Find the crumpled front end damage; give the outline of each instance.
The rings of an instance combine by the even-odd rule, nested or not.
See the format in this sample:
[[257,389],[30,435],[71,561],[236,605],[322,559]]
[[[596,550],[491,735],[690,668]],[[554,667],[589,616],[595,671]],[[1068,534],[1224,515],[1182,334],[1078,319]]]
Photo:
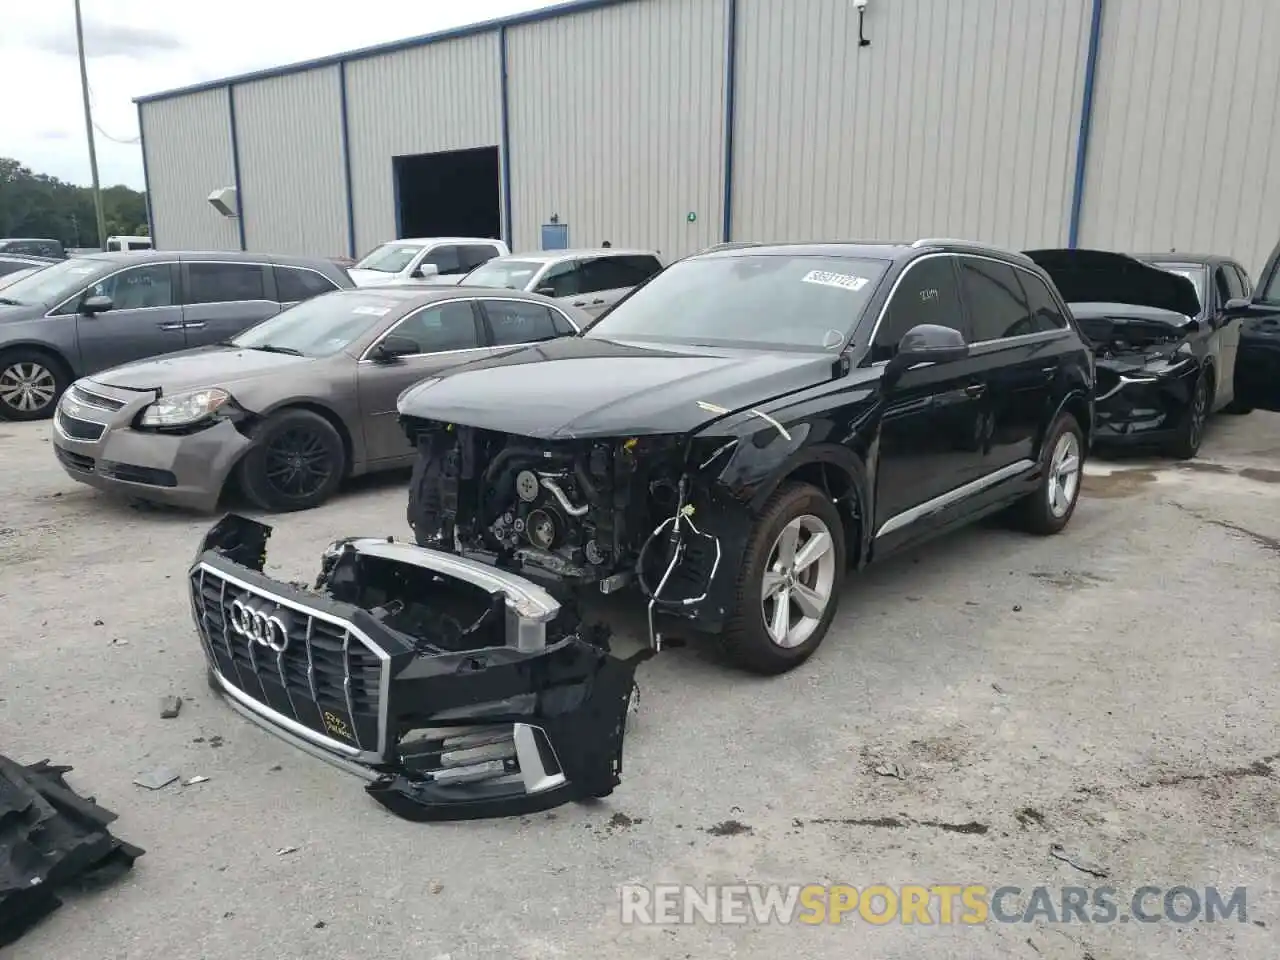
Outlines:
[[366,778],[368,794],[399,816],[423,822],[525,814],[580,799],[608,796],[620,781],[624,729],[637,667],[650,649],[624,660],[610,653],[607,630],[583,624],[573,609],[528,580],[462,557],[386,539],[339,539],[326,550],[315,586],[284,583],[263,575],[270,527],[232,513],[210,529],[189,572],[192,611],[210,670],[210,683],[236,710],[297,746]]

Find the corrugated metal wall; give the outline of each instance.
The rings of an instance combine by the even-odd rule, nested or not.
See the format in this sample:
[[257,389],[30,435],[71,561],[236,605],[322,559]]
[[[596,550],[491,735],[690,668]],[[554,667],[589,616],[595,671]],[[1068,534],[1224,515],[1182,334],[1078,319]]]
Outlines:
[[228,94],[225,88],[141,105],[141,115],[144,128],[149,195],[156,243],[162,249],[239,250],[237,221],[220,216],[207,202],[208,195],[217,189],[235,185]]
[[667,259],[692,252],[720,239],[723,196],[724,0],[647,0],[515,27],[508,34],[512,223],[517,249],[538,249],[541,227],[553,213],[568,225],[570,246],[595,246],[607,239],[615,245],[659,248]]
[[858,14],[851,0],[739,0],[734,236],[738,239],[769,239],[958,236],[1018,247],[1065,244],[1090,11],[1089,0],[894,0],[869,3],[864,31],[871,45],[859,48]]
[[234,90],[241,177],[240,194],[244,212],[246,245],[249,250],[323,256],[345,255],[347,248],[346,190],[341,138],[341,110],[339,68],[335,66],[236,86]]
[[1178,250],[1232,254],[1256,277],[1280,235],[1280,180],[1272,166],[1280,157],[1280,3],[1269,0],[1106,0],[1084,198],[1080,245],[1129,250]]
[[347,67],[348,119],[357,255],[395,236],[395,193],[391,157],[499,145],[501,140],[501,94],[498,35],[494,32],[351,62]]

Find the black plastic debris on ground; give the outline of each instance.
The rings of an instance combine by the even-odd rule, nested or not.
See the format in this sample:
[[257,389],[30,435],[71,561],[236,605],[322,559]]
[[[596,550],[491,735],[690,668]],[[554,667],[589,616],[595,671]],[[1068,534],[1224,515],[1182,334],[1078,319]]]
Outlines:
[[0,755],[0,949],[13,943],[42,919],[62,905],[58,893],[108,884],[127,871],[144,851],[112,836],[105,828],[117,815],[76,794],[63,779],[71,767],[51,765],[47,760],[26,767]]

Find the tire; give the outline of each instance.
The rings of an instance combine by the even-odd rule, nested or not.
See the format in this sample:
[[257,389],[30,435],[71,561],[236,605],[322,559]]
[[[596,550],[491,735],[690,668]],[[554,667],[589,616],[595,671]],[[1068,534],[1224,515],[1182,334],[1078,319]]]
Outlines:
[[54,356],[35,348],[18,348],[0,352],[0,418],[15,421],[33,421],[51,417],[61,396],[70,384],[70,376],[64,364]]
[[1243,403],[1239,398],[1234,398],[1229,404],[1223,408],[1222,412],[1231,415],[1246,415],[1252,413],[1254,409],[1253,407]]
[[1086,449],[1083,433],[1075,417],[1068,413],[1061,413],[1047,432],[1041,455],[1041,479],[1034,492],[1017,505],[1015,517],[1018,526],[1025,531],[1040,536],[1056,535],[1067,526],[1077,505],[1082,485]]
[[[727,653],[741,667],[760,675],[777,675],[790,670],[807,660],[823,641],[836,612],[847,558],[843,521],[831,498],[815,487],[807,484],[786,484],[776,492],[759,515],[748,541],[735,590],[734,607],[722,639]],[[803,559],[805,544],[813,542],[813,536],[825,533],[830,543],[803,571],[779,574],[779,549],[784,531],[794,531],[799,541],[798,555]],[[787,646],[775,640],[769,622],[778,608],[778,591],[771,596],[766,595],[766,576],[786,593],[787,621],[776,620],[777,627],[789,627]],[[822,606],[809,609],[818,616],[809,616],[791,600],[797,587],[806,589],[805,597],[821,599]]]
[[1209,373],[1202,371],[1196,382],[1188,407],[1177,429],[1176,436],[1165,449],[1168,455],[1177,459],[1188,460],[1196,456],[1201,445],[1209,412],[1212,379]]
[[237,480],[241,490],[256,507],[265,511],[281,513],[313,508],[327,501],[338,489],[346,473],[346,452],[341,436],[327,419],[309,410],[287,409],[271,416],[254,431],[253,444],[237,465]]

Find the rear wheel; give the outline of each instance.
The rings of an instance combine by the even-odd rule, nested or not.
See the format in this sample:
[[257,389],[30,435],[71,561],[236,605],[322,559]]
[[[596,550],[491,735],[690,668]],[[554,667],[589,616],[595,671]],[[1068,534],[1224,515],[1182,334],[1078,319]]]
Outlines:
[[268,419],[255,431],[254,444],[237,465],[239,486],[255,507],[271,512],[287,512],[312,508],[328,500],[338,489],[346,471],[346,454],[341,436],[327,419],[309,410],[293,409],[279,412]]
[[1195,384],[1190,402],[1179,425],[1175,439],[1168,445],[1167,452],[1170,456],[1183,460],[1195,458],[1203,440],[1204,429],[1208,416],[1212,382],[1210,375],[1206,372],[1202,371]]
[[1078,500],[1082,482],[1085,444],[1082,430],[1073,415],[1064,412],[1055,420],[1046,436],[1042,452],[1041,480],[1035,492],[1018,504],[1015,518],[1019,527],[1036,535],[1053,535],[1064,529],[1072,516]]
[[724,642],[729,653],[740,665],[756,673],[771,675],[787,671],[806,661],[823,641],[837,608],[845,566],[846,547],[842,520],[830,497],[809,484],[791,484],[776,493],[758,519],[747,546],[737,585],[734,613],[725,630]]
[[43,419],[52,415],[58,400],[69,384],[69,378],[63,366],[53,358],[41,351],[26,347],[0,353],[0,417],[15,421],[29,421]]

